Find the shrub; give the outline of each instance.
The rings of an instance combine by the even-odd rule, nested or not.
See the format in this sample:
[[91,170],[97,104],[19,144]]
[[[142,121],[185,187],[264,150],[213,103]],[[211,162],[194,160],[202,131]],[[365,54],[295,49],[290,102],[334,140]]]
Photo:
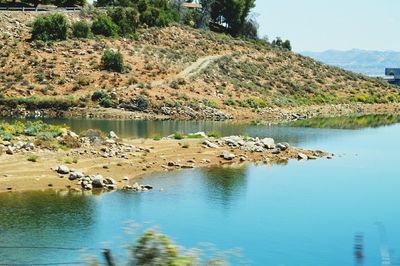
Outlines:
[[106,92],[102,90],[97,90],[99,91],[96,91],[92,94],[91,99],[93,101],[98,101],[103,99],[104,98],[108,97],[108,96],[107,92]]
[[91,28],[89,23],[85,20],[79,20],[81,21],[77,21],[72,24],[72,29],[73,37],[78,38],[89,38],[91,35]]
[[192,139],[199,139],[204,138],[202,134],[189,134],[187,137],[187,138]]
[[145,24],[150,27],[155,27],[153,26],[162,27],[169,26],[171,23],[179,21],[179,14],[178,14],[172,10],[167,9],[163,9],[155,7],[150,7],[140,15],[140,23]]
[[137,10],[133,8],[129,8],[117,7],[118,8],[110,9],[108,11],[108,15],[119,28],[119,34],[122,36],[130,36],[134,35],[139,24],[139,14]]
[[178,140],[182,140],[184,137],[184,135],[182,133],[176,132],[173,136],[174,139]]
[[217,132],[218,131],[211,131],[207,132],[207,135],[208,137],[221,138],[221,133]]
[[74,164],[78,163],[78,157],[69,157],[65,159],[64,162],[66,164],[70,164],[74,163]]
[[115,24],[110,17],[104,14],[100,14],[102,15],[97,16],[93,22],[91,28],[93,33],[97,35],[102,35],[106,37],[117,37],[119,29],[118,25]]
[[77,138],[72,137],[72,136],[67,135],[60,139],[59,142],[60,144],[68,148],[80,148],[81,146],[80,140]]
[[158,141],[162,140],[161,139],[161,136],[158,134],[154,136],[153,139],[153,140]]
[[67,110],[72,107],[78,106],[78,102],[74,98],[70,97],[41,97],[32,96],[28,97],[12,97],[0,99],[0,105],[11,107],[24,106],[27,110],[46,109],[52,109]]
[[103,98],[100,102],[100,106],[104,107],[105,108],[110,108],[115,106],[115,104],[113,100],[111,98],[107,97],[105,98]]
[[67,36],[68,23],[66,18],[63,14],[55,13],[56,14],[51,14],[38,17],[33,21],[32,26],[32,32],[31,30],[33,40],[39,40],[47,42],[47,41],[60,40],[66,40]]
[[37,162],[39,158],[39,156],[37,155],[30,155],[27,159],[28,161],[33,162]]
[[121,73],[124,69],[123,59],[123,55],[119,52],[117,52],[110,50],[106,50],[108,51],[105,51],[101,59],[101,63],[103,67],[103,69],[110,71],[118,72]]

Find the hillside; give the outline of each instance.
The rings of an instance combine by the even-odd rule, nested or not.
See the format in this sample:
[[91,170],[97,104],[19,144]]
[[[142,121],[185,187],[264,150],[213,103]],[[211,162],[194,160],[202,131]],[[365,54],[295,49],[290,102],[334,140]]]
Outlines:
[[[35,42],[30,42],[29,24],[37,14],[0,12],[0,24],[3,32],[0,38],[0,90],[3,97],[0,104],[4,110],[15,110],[16,106],[32,109],[41,109],[54,107],[58,109],[73,107],[89,108],[98,106],[99,102],[93,99],[92,95],[96,91],[110,99],[109,107],[155,114],[174,118],[209,119],[224,119],[230,117],[253,117],[275,108],[294,108],[312,105],[330,104],[383,103],[398,102],[400,98],[400,90],[388,84],[384,80],[371,78],[319,63],[310,58],[272,47],[266,43],[245,41],[224,35],[177,25],[166,28],[140,29],[138,40],[128,39],[95,38],[86,40],[69,40],[45,45]],[[124,56],[124,60],[130,71],[122,74],[105,71],[100,66],[100,60],[103,53],[108,48],[119,50]],[[71,13],[67,15],[70,20],[82,18],[81,14]],[[68,101],[62,105],[52,104],[59,101]]]
[[369,51],[365,50],[353,49],[354,50],[344,51],[330,50],[322,52],[302,52],[301,54],[305,55],[322,62],[331,65],[335,66],[358,73],[366,75],[384,75],[385,68],[390,67],[400,67],[400,52],[392,51]]

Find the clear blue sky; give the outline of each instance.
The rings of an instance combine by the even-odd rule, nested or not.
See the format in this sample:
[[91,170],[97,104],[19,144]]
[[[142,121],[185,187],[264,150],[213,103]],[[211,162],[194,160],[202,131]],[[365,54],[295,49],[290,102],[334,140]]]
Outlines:
[[290,39],[293,47],[295,51],[321,51],[331,49],[346,50],[354,48],[372,50],[391,50],[400,51],[400,0],[304,0],[300,1],[292,0],[256,0],[256,7],[253,11],[258,14],[257,20],[260,25],[260,36],[266,35],[271,39],[279,36],[285,39]]

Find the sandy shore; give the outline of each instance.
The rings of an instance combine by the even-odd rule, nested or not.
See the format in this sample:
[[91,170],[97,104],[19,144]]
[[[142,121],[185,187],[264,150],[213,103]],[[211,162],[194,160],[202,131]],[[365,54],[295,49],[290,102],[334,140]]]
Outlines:
[[[160,172],[176,171],[182,169],[219,166],[225,164],[236,164],[253,162],[270,163],[287,163],[289,159],[298,159],[299,152],[314,159],[327,154],[317,151],[309,151],[291,147],[274,155],[272,150],[266,149],[262,152],[252,152],[226,146],[214,148],[210,148],[203,144],[204,139],[187,139],[183,140],[163,139],[159,141],[138,139],[139,140],[123,140],[121,145],[133,147],[131,151],[107,158],[101,152],[107,149],[107,145],[94,145],[71,150],[54,152],[46,150],[40,150],[32,152],[20,152],[10,155],[3,153],[0,157],[0,192],[14,191],[73,188],[81,189],[78,180],[70,181],[67,175],[60,175],[54,170],[60,165],[66,165],[71,169],[90,175],[100,174],[105,177],[111,177],[117,181],[117,187],[121,188],[127,183],[151,173]],[[234,154],[235,158],[231,160],[226,160],[220,157],[224,151]],[[33,153],[40,157],[35,163],[27,160]],[[128,176],[129,181],[122,180]],[[72,158],[76,159],[74,164]]]

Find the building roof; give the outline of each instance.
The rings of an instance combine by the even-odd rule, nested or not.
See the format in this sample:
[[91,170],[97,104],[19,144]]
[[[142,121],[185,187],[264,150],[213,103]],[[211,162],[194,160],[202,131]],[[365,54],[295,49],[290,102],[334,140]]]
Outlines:
[[192,9],[198,9],[202,8],[202,5],[197,3],[182,3],[182,7]]

